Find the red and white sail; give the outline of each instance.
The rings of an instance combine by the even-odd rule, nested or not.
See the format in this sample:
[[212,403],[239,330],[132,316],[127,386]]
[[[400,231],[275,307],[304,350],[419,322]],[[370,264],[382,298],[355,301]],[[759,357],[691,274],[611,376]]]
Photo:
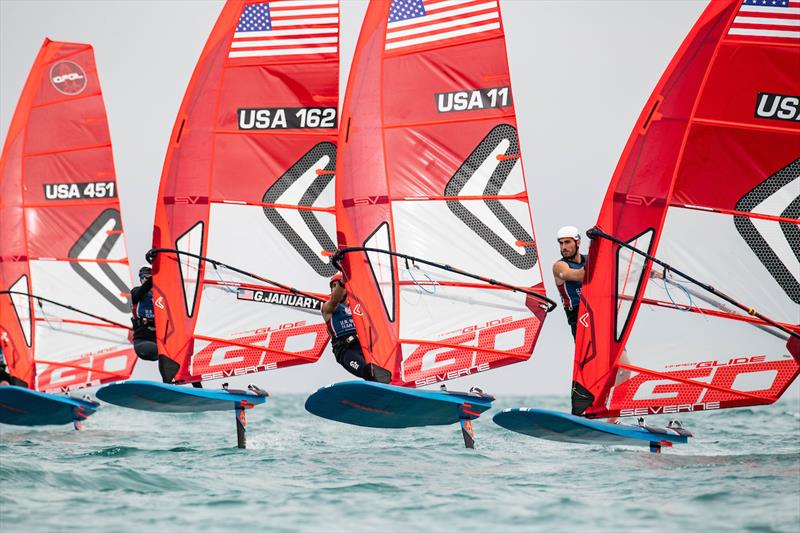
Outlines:
[[[338,91],[338,1],[302,0],[230,1],[225,5],[198,62],[175,123],[162,175],[155,219],[153,247],[178,250],[183,254],[160,252],[154,263],[154,298],[159,351],[180,366],[174,379],[185,382],[219,378],[317,361],[329,340],[316,297],[328,294],[328,278],[336,272],[325,252],[335,250],[334,209]],[[214,259],[263,278],[259,280],[207,262],[197,256]],[[300,296],[263,279],[301,290]]]
[[[544,292],[522,163],[500,8],[496,0],[468,2],[394,0],[369,4],[353,61],[342,116],[338,151],[337,220],[339,248],[364,247],[374,250],[345,253],[343,264],[358,333],[367,361],[390,372],[392,384],[418,387],[529,359],[545,316]],[[405,254],[531,290],[534,295],[488,284],[482,280],[386,253]]]
[[600,230],[694,277],[777,323],[776,327],[680,276],[646,261],[642,256],[603,237],[592,242],[584,285],[575,355],[573,411],[593,417],[669,413],[772,403],[779,398],[800,372],[800,221],[800,3],[792,1],[762,2],[734,0],[714,1],[704,11],[666,70],[637,121],[610,184],[597,224]]
[[[12,291],[0,295],[0,345],[12,376],[28,387],[43,391],[62,391],[128,378],[137,359],[128,339],[131,279],[122,227],[109,129],[92,46],[45,40],[26,81],[6,138],[0,163],[0,291]],[[76,312],[55,303],[72,306],[86,313]]]

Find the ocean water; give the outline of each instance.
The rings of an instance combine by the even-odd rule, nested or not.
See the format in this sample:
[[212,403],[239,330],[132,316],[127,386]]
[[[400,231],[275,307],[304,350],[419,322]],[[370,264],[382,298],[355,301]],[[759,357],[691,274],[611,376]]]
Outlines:
[[[304,395],[281,395],[248,413],[248,450],[236,450],[233,413],[153,414],[106,405],[87,421],[85,432],[76,432],[66,426],[37,429],[0,426],[0,528],[1,532],[86,530],[103,531],[412,531],[622,531],[800,531],[800,399],[785,400],[771,406],[683,416],[683,423],[697,434],[690,444],[653,455],[642,448],[569,445],[539,440],[503,430],[490,419],[502,407],[529,406],[566,410],[567,399],[552,397],[503,397],[474,424],[478,449],[464,450],[458,426],[389,430],[354,427],[317,418],[304,411]],[[666,421],[652,416],[651,425]]]

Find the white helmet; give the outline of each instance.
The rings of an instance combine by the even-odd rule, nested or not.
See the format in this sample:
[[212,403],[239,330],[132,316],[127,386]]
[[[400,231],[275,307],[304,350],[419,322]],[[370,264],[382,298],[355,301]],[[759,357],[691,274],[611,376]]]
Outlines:
[[572,226],[564,226],[558,230],[557,235],[558,240],[565,238],[571,238],[577,241],[581,239],[580,233],[576,227]]

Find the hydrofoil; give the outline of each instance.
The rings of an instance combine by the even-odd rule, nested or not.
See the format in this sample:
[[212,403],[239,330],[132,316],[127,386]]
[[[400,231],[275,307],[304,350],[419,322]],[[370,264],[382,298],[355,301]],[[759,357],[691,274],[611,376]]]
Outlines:
[[112,404],[133,409],[156,412],[187,413],[234,410],[236,416],[237,436],[237,444],[239,448],[246,448],[246,409],[265,403],[269,393],[250,384],[249,390],[228,389],[227,384],[223,384],[223,389],[210,390],[146,381],[127,381],[111,384],[100,388],[96,394],[99,399]]
[[665,427],[651,427],[644,425],[617,424],[588,419],[570,414],[547,410],[528,408],[504,409],[495,415],[492,420],[503,428],[533,437],[554,441],[583,444],[640,445],[649,446],[651,452],[659,453],[662,447],[670,447],[676,444],[686,444],[693,435],[676,421]]
[[418,390],[375,382],[359,381],[350,381],[330,385],[319,389],[306,400],[305,407],[308,412],[327,419],[354,425],[377,428],[403,428],[460,423],[466,448],[474,448],[474,434],[471,422],[491,407],[494,397],[474,388],[469,392]]
[[23,426],[58,425],[72,423],[76,430],[82,429],[82,421],[94,413],[99,406],[99,402],[64,396],[56,396],[17,386],[0,386],[0,423]]

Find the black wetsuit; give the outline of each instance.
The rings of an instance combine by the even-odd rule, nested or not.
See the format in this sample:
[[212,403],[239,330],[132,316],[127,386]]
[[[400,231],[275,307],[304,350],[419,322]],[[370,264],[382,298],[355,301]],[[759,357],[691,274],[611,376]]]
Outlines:
[[[574,339],[576,334],[582,282],[578,281],[567,281],[558,287],[558,288],[567,317],[568,322]],[[578,270],[585,267],[587,256],[580,253],[580,262],[571,261],[564,258],[560,260],[566,263],[572,269]]]
[[[159,372],[164,383],[172,383],[179,369],[179,365],[167,357],[158,353],[152,294],[152,277],[147,277],[141,286],[134,287],[131,291],[132,307],[133,343],[136,354],[141,359],[151,361],[158,361]],[[202,388],[201,383],[197,382],[192,384],[195,388]]]
[[147,277],[141,286],[134,287],[131,291],[132,305],[133,343],[138,357],[144,360],[157,361],[158,357],[152,294],[152,277]]
[[332,315],[326,322],[327,327],[332,340],[332,348],[337,362],[352,374],[366,380],[370,380],[370,375],[367,371],[367,366],[360,343],[357,336],[351,312],[348,306],[339,303]]

